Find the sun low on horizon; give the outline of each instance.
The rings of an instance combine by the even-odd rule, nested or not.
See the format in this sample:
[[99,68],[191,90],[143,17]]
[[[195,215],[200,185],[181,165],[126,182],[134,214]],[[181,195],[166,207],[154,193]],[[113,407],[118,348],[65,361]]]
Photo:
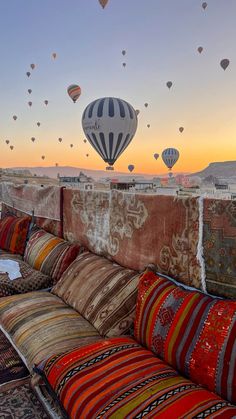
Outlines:
[[[128,166],[133,165],[137,173],[157,174],[168,172],[160,156],[166,148],[177,148],[180,156],[173,170],[177,172],[198,172],[213,162],[235,160],[236,152],[235,96],[236,90],[236,52],[235,48],[236,30],[235,22],[236,0],[209,0],[204,3],[200,0],[108,0],[105,8],[98,0],[50,0],[43,2],[28,0],[10,0],[0,2],[0,32],[1,36],[0,53],[1,60],[0,77],[0,167],[65,166],[75,166],[86,169],[104,170],[107,165],[86,138],[81,121],[84,110],[88,104],[99,98],[114,97],[127,101],[137,113],[138,127],[134,138],[114,164],[115,170],[128,173]],[[78,85],[82,91],[74,104],[68,86]],[[159,158],[154,158],[154,154],[159,154]]]

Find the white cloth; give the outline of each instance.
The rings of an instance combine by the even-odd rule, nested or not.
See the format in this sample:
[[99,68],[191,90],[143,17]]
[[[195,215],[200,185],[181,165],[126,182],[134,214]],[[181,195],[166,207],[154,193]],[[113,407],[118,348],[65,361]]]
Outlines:
[[7,273],[9,277],[10,280],[14,280],[14,279],[22,277],[20,270],[20,267],[18,262],[12,260],[6,259],[4,260],[0,260],[0,273]]

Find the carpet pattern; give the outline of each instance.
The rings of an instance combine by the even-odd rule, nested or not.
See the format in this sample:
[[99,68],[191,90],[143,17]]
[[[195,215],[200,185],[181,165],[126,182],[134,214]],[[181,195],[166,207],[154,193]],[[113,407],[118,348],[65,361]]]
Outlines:
[[10,390],[0,393],[0,418],[3,419],[48,419],[48,416],[43,410],[40,403],[35,396],[29,386],[29,384],[25,384]]

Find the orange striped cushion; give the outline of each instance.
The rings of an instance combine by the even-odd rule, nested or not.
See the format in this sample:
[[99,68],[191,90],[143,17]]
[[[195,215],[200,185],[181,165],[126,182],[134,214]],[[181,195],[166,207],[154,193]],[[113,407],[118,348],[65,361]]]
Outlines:
[[25,250],[26,240],[31,218],[27,216],[25,217],[7,216],[0,221],[0,248],[11,252],[11,253],[23,255]]
[[148,272],[143,275],[140,280],[136,313],[135,332],[136,339],[190,379],[217,393],[222,397],[236,404],[236,301],[215,298],[197,291],[189,291],[167,279]]

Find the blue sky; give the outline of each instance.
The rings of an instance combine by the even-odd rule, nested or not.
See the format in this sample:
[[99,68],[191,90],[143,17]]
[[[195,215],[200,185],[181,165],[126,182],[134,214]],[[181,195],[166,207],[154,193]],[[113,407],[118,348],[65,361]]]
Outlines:
[[[61,164],[72,164],[92,168],[103,168],[104,164],[89,145],[82,144],[84,136],[81,127],[81,114],[86,105],[97,97],[109,95],[124,98],[140,111],[139,128],[135,139],[117,164],[117,169],[122,169],[132,162],[139,171],[154,171],[156,163],[150,158],[154,152],[159,152],[166,147],[173,146],[179,149],[182,157],[181,168],[188,171],[192,167],[202,169],[209,161],[235,159],[236,146],[235,135],[236,51],[235,47],[236,31],[235,19],[236,13],[236,0],[209,0],[207,10],[203,11],[200,0],[110,0],[104,11],[96,0],[0,0],[1,67],[0,72],[0,141],[1,147],[0,166],[39,164],[41,154],[48,155],[44,165],[50,165],[57,161]],[[80,100],[75,106],[67,96],[66,87],[77,82],[83,90]],[[222,58],[230,58],[231,64],[225,73],[218,64]],[[10,153],[3,143],[8,137],[14,146],[14,152]],[[36,68],[29,79],[25,75],[32,63],[36,63]],[[173,87],[170,92],[164,84],[169,80],[173,80]],[[178,126],[185,126],[184,136],[179,136]],[[199,45],[204,46],[204,51],[200,56],[196,50]],[[63,137],[63,148],[57,144],[57,137]],[[34,150],[29,139],[36,136]],[[52,61],[51,52],[56,52],[58,58]],[[50,100],[47,108],[42,104],[44,99]],[[34,103],[31,109],[26,105],[30,99]],[[18,116],[17,123],[11,122],[14,114]],[[36,129],[36,121],[41,121],[41,129]],[[124,58],[121,53],[124,48],[128,52]],[[27,88],[32,88],[33,92],[29,97]],[[69,143],[74,143],[73,151],[69,149]],[[90,159],[85,158],[86,152],[90,152]],[[146,102],[150,103],[147,109],[142,105]],[[124,60],[127,64],[126,68],[121,67]],[[147,130],[148,122],[152,127]],[[163,171],[161,165],[158,170]]]

